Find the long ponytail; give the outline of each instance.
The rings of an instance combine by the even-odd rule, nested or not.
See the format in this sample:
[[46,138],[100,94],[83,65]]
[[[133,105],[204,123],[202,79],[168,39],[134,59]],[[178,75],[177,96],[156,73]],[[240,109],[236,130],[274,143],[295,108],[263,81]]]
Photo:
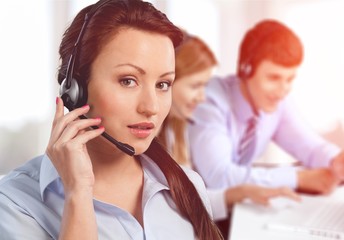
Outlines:
[[185,217],[190,221],[193,226],[195,233],[199,240],[218,240],[223,238],[219,230],[211,219],[195,187],[181,168],[176,162],[158,142],[155,138],[145,154],[153,160],[163,172],[169,185],[172,197],[181,213]]

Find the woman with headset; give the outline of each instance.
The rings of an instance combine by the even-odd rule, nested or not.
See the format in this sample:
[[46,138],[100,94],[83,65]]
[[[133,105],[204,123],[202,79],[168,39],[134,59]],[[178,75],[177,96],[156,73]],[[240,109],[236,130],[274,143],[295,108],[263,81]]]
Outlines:
[[[175,77],[175,66],[174,49],[182,39],[182,32],[149,3],[138,0],[102,0],[97,3],[89,6],[80,11],[64,34],[59,50],[61,62],[58,72],[58,81],[61,85],[61,97],[56,98],[56,111],[52,126],[51,135],[45,154],[37,157],[7,175],[0,181],[0,227],[1,237],[5,239],[148,239],[199,239],[203,240],[222,239],[221,234],[211,219],[212,215],[203,181],[195,172],[180,167],[154,139],[162,123],[169,111],[171,103],[171,86]],[[64,105],[69,109],[70,113],[64,114]]]
[[[195,123],[192,117],[193,112],[199,104],[205,100],[205,90],[213,71],[217,64],[217,61],[214,54],[204,41],[197,37],[184,32],[184,40],[176,49],[176,77],[173,85],[171,110],[164,122],[158,136],[159,141],[163,144],[177,162],[181,165],[192,168],[194,167],[192,163],[189,148],[189,144],[186,132],[187,126]],[[287,197],[295,200],[299,200],[298,196],[295,192],[288,188],[266,188],[251,184],[244,184],[229,188],[208,189],[208,193],[214,217],[225,237],[228,233],[228,221],[223,222],[221,221],[229,217],[228,214],[234,203],[240,202],[245,199],[249,199],[256,203],[264,205],[268,205],[270,199],[274,197],[281,196]]]

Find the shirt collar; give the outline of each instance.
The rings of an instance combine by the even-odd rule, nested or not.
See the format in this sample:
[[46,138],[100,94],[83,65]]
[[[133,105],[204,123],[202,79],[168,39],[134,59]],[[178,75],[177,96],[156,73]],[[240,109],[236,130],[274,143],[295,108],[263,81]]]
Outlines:
[[[251,106],[248,101],[244,97],[240,88],[240,79],[236,77],[232,80],[233,85],[231,93],[231,96],[234,104],[233,105],[233,110],[235,115],[238,119],[241,122],[245,123],[255,115],[255,114]],[[258,111],[258,118],[262,115],[262,111]]]
[[148,177],[154,181],[158,182],[161,186],[162,189],[169,189],[169,186],[167,180],[165,176],[161,170],[153,160],[151,159],[146,155],[142,154],[140,157],[141,163],[144,170]]
[[245,123],[249,119],[254,116],[254,113],[249,103],[244,97],[240,88],[240,80],[239,78],[235,78],[234,80],[233,78],[233,85],[231,93],[231,96],[234,104],[233,105],[233,110],[235,115],[239,121]]
[[42,162],[40,172],[40,193],[43,200],[45,189],[54,181],[59,178],[58,172],[57,172],[50,159],[45,153],[42,160]]

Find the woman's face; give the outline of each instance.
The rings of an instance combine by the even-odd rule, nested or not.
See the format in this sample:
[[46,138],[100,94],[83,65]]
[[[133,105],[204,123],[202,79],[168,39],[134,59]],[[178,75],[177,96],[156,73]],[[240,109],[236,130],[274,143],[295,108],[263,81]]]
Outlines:
[[274,112],[277,108],[280,101],[284,99],[289,93],[292,87],[293,81],[296,75],[297,67],[285,67],[274,63],[268,60],[263,60],[258,66],[253,76],[249,79],[245,80],[247,85],[247,89],[252,98],[253,103],[258,110],[262,110],[265,112]]
[[209,68],[202,71],[189,75],[180,78],[175,81],[173,86],[172,97],[173,100],[170,115],[184,120],[192,117],[193,112],[199,103],[205,100],[205,88],[211,76],[213,68]]
[[146,151],[168,113],[171,105],[171,85],[175,77],[174,48],[171,40],[166,36],[159,34],[132,29],[125,28],[120,31],[103,48],[91,66],[91,74],[88,86],[88,102],[91,108],[89,115],[92,117],[101,117],[106,132],[119,141],[126,143],[134,147],[136,154],[140,154]]

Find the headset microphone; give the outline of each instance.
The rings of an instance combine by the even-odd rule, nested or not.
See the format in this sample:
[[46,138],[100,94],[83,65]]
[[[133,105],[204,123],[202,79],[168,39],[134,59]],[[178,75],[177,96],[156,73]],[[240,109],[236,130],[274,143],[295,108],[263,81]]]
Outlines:
[[[73,48],[71,55],[68,62],[66,73],[66,77],[61,84],[60,89],[60,96],[63,101],[66,108],[70,111],[74,110],[76,108],[84,106],[87,102],[87,98],[88,98],[86,81],[79,81],[74,78],[74,72],[75,60],[77,55],[79,42],[80,42],[84,34],[87,25],[89,21],[96,11],[102,6],[110,1],[104,1],[97,5],[97,4],[85,15],[84,22]],[[135,149],[131,146],[125,143],[120,142],[115,139],[105,132],[101,135],[113,144],[119,149],[125,153],[131,156],[135,155]],[[87,117],[83,115],[78,117],[82,119],[87,119]],[[93,129],[97,129],[97,126],[92,126]]]
[[[126,153],[131,156],[133,156],[135,153],[135,151],[133,147],[129,145],[118,141],[105,132],[103,132],[102,135],[104,137],[122,151]],[[86,116],[82,115],[80,116],[78,116],[82,119],[89,119]],[[91,126],[91,128],[96,129],[98,129],[98,126]]]

